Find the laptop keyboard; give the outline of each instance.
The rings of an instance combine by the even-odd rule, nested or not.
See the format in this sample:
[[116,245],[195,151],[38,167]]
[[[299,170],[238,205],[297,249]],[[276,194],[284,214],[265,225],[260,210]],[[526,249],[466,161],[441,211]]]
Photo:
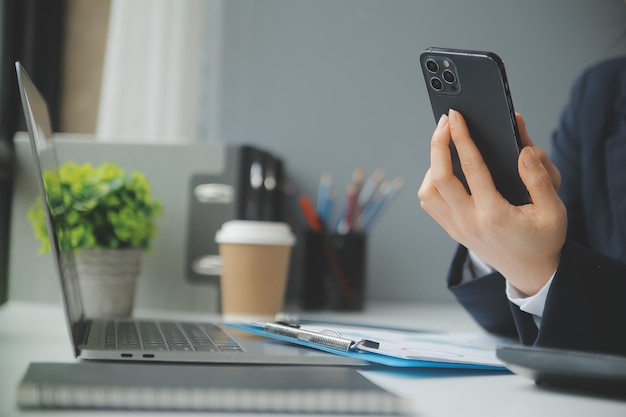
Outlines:
[[216,324],[206,323],[164,322],[138,321],[110,321],[106,323],[105,344],[106,349],[143,350],[184,351],[227,352],[243,352],[242,347]]

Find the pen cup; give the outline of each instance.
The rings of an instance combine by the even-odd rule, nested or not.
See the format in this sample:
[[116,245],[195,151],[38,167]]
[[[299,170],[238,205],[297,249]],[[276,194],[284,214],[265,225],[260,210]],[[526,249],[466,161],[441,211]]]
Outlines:
[[305,237],[305,252],[303,265],[304,269],[302,276],[303,280],[301,287],[301,307],[306,310],[330,309],[348,311],[362,310],[364,305],[366,273],[366,235],[361,233],[335,234],[319,233],[308,231]]

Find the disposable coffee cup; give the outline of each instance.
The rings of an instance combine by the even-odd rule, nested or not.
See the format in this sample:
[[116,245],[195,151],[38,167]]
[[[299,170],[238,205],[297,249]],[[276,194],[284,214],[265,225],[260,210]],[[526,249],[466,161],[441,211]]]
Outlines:
[[289,263],[292,248],[295,243],[295,237],[288,224],[279,222],[233,220],[223,224],[216,234],[215,240],[218,244],[222,264],[221,277],[221,308],[224,319],[263,319],[272,320],[276,314],[283,310]]

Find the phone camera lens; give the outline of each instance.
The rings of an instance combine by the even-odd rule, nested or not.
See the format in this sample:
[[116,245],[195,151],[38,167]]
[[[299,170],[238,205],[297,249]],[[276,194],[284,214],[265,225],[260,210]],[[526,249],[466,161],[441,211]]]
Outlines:
[[435,73],[438,71],[439,67],[437,63],[433,60],[432,59],[428,59],[426,62],[426,67],[430,72]]
[[438,78],[437,77],[433,77],[430,82],[431,85],[433,89],[437,91],[441,91],[443,89],[443,85],[442,81]]
[[444,80],[450,84],[455,82],[456,78],[453,72],[449,70],[445,70],[442,75],[443,75]]

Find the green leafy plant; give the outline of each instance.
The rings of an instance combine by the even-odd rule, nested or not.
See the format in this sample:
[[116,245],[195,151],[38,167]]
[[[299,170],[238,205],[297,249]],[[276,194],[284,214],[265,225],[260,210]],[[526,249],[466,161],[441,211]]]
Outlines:
[[[67,162],[56,171],[44,171],[44,181],[48,203],[52,214],[52,222],[59,236],[61,251],[75,251],[88,248],[134,248],[149,249],[151,240],[157,231],[154,221],[162,212],[162,206],[159,200],[152,198],[149,184],[145,176],[137,171],[127,176],[125,171],[113,163],[105,163],[98,167],[94,167],[90,164],[78,165],[73,162]],[[50,250],[44,214],[40,197],[29,209],[28,216],[36,236],[41,243],[40,252],[44,253]]]

